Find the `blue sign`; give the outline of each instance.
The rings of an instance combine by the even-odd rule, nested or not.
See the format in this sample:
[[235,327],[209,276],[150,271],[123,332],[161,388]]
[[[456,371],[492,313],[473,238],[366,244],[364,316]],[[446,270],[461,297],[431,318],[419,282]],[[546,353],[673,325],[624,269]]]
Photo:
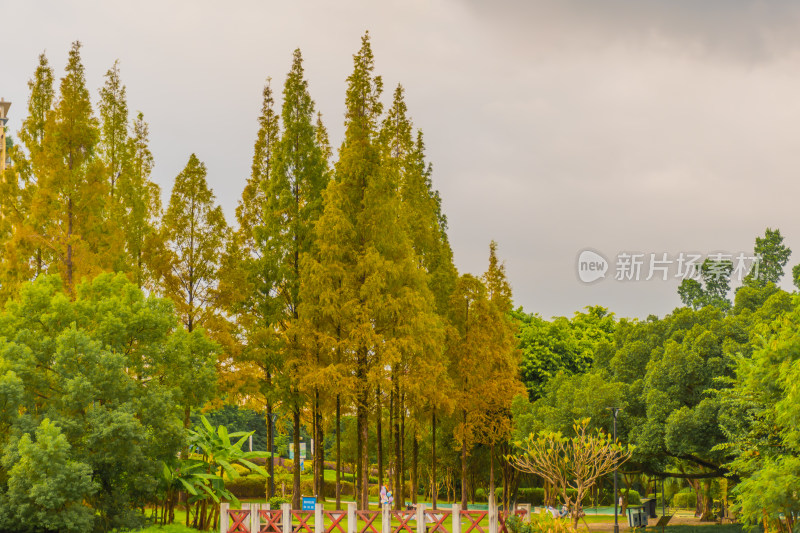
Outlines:
[[302,510],[307,511],[313,511],[315,510],[316,498],[314,497],[303,497],[302,500]]

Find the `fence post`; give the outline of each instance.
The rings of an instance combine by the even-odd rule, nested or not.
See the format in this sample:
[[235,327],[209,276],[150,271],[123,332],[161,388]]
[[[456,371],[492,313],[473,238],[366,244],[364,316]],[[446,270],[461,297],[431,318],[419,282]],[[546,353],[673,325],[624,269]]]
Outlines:
[[250,507],[251,508],[250,523],[250,532],[253,533],[260,531],[260,516],[259,512],[262,504],[256,503],[252,503]]
[[418,504],[416,511],[416,533],[426,533],[425,512],[425,504]]
[[489,523],[489,533],[498,533],[498,509],[496,503],[493,498],[490,498],[488,509]]
[[389,503],[381,505],[381,513],[382,533],[391,533],[391,520],[390,505]]
[[229,522],[228,515],[229,503],[220,503],[220,533],[228,533],[228,528]]
[[358,528],[357,526],[356,507],[356,503],[352,502],[347,504],[347,533],[356,533]]
[[324,515],[323,511],[325,506],[319,502],[315,504],[315,533],[325,533]]
[[282,516],[283,528],[283,533],[292,533],[292,526],[291,503],[281,503]]
[[452,529],[451,533],[461,533],[461,508],[460,504],[453,503],[451,508],[452,512],[451,516],[452,522]]

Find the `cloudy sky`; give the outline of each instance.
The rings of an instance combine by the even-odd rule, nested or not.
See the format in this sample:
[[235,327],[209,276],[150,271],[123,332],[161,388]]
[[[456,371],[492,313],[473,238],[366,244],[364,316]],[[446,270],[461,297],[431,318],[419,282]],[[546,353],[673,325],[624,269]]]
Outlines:
[[[131,111],[141,110],[150,124],[155,178],[166,193],[192,151],[208,165],[210,182],[230,221],[249,170],[264,79],[269,76],[280,90],[294,49],[301,48],[312,95],[337,147],[342,139],[345,83],[364,30],[370,30],[378,73],[384,77],[387,102],[396,83],[406,86],[408,106],[416,126],[424,131],[459,271],[479,273],[485,270],[489,240],[497,239],[518,304],[545,317],[570,314],[586,305],[603,304],[621,316],[664,315],[677,306],[677,264],[669,265],[668,281],[615,281],[618,253],[644,253],[641,277],[646,279],[651,252],[674,261],[680,253],[752,252],[754,238],[768,227],[779,227],[795,252],[787,269],[800,260],[800,5],[787,1],[725,0],[687,1],[608,0],[494,1],[246,1],[0,2],[0,96],[12,101],[10,131],[14,136],[26,107],[28,81],[43,50],[60,77],[71,41],[82,40],[87,77],[95,99],[105,71],[119,58]],[[589,247],[611,261],[605,280],[582,284],[576,272],[577,255]]]

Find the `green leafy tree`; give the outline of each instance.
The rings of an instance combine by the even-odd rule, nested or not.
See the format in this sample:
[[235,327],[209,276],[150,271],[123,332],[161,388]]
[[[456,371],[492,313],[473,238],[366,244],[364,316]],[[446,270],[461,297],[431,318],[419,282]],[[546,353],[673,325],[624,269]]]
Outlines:
[[[765,531],[793,530],[800,504],[796,489],[800,480],[798,457],[800,453],[800,441],[796,421],[799,414],[797,384],[800,377],[800,366],[797,349],[800,344],[797,327],[799,316],[796,298],[782,315],[767,317],[754,332],[758,339],[751,356],[738,357],[734,362],[735,379],[730,380],[731,387],[720,390],[720,424],[728,439],[717,447],[732,455],[732,461],[727,465],[740,480],[733,490],[736,506],[744,523],[750,525],[762,525]],[[775,293],[769,300],[782,299],[782,293]]]
[[682,303],[686,306],[696,310],[703,304],[704,290],[702,284],[695,279],[684,279],[679,286],[678,293]]
[[98,484],[92,480],[92,470],[90,466],[75,459],[69,442],[57,425],[45,418],[36,429],[34,441],[27,432],[3,454],[3,465],[8,473],[8,489],[5,506],[5,524],[19,523],[27,530],[77,532],[91,531],[94,526],[94,511],[82,503],[98,491]]
[[549,381],[560,372],[567,374],[582,374],[588,371],[594,361],[596,353],[611,342],[616,325],[614,314],[600,306],[586,307],[586,312],[576,312],[572,319],[556,317],[548,321],[535,314],[526,314],[521,309],[511,312],[519,324],[518,341],[522,353],[521,370],[521,378],[527,389],[530,399],[534,400],[542,396]]
[[[181,416],[186,390],[191,389],[196,406],[208,397],[215,375],[216,346],[198,331],[190,334],[178,325],[171,302],[146,296],[122,274],[104,274],[75,288],[74,295],[66,292],[58,276],[44,276],[22,288],[19,298],[10,301],[0,316],[0,397],[8,408],[0,419],[5,431],[0,439],[5,454],[0,472],[0,496],[8,521],[0,525],[4,531],[19,531],[19,525],[11,518],[25,512],[22,505],[57,506],[49,521],[73,521],[75,513],[83,517],[69,502],[78,501],[81,509],[88,509],[93,526],[81,530],[109,531],[115,528],[140,526],[143,522],[141,508],[155,498],[161,462],[171,460],[184,442]],[[43,492],[45,482],[18,464],[25,453],[30,457],[30,466],[46,460],[37,447],[57,454],[44,472],[56,485],[64,475],[76,481],[72,487],[64,486],[49,495]],[[91,491],[80,478],[86,467],[91,483]],[[48,428],[41,436],[35,428],[44,428],[48,418],[57,429]],[[25,434],[34,447],[22,447]],[[70,446],[63,445],[59,432]]]
[[791,254],[791,250],[783,244],[783,237],[778,229],[766,228],[764,237],[756,237],[754,250],[754,254],[758,259],[756,264],[744,281],[745,285],[763,286],[769,283],[778,284],[784,273],[784,268]]

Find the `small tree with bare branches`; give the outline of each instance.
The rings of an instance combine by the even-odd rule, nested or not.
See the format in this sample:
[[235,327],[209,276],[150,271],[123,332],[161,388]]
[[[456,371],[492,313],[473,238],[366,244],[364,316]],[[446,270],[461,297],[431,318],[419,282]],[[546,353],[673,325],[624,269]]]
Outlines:
[[[541,432],[537,435],[531,434],[522,442],[516,443],[523,453],[516,455],[508,456],[508,461],[518,470],[540,476],[559,491],[566,505],[570,508],[573,527],[577,528],[578,522],[581,517],[581,503],[584,497],[600,478],[630,459],[633,449],[630,445],[622,445],[600,430],[588,431],[589,417],[575,421],[573,426],[576,436],[571,438],[565,437],[559,432]],[[567,492],[570,488],[576,491],[572,498]]]

